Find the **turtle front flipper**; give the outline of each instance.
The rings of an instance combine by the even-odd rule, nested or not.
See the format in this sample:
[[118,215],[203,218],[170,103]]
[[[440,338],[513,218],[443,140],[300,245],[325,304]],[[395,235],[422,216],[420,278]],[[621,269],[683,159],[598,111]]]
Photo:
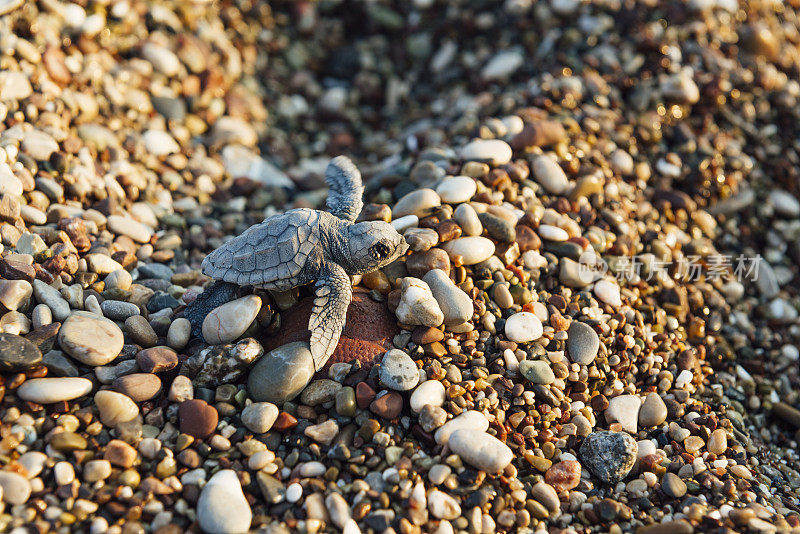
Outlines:
[[354,222],[363,208],[362,196],[364,191],[360,172],[350,159],[345,156],[339,156],[332,159],[326,170],[325,179],[329,187],[327,202],[328,210],[337,217],[346,221]]
[[346,318],[346,313],[352,297],[352,291],[349,277],[341,266],[331,263],[327,263],[321,268],[319,277],[315,285],[316,289],[315,294],[314,305],[308,326],[311,333],[310,346],[316,370],[321,369],[326,363],[337,346]]

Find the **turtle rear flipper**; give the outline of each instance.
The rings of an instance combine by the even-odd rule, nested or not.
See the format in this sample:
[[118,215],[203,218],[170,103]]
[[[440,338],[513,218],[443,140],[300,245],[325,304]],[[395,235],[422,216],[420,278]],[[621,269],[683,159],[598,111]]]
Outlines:
[[331,213],[343,220],[350,222],[354,222],[360,213],[363,207],[362,199],[364,188],[362,184],[360,172],[350,159],[345,156],[337,156],[331,160],[326,170],[325,179],[329,187],[327,206]]

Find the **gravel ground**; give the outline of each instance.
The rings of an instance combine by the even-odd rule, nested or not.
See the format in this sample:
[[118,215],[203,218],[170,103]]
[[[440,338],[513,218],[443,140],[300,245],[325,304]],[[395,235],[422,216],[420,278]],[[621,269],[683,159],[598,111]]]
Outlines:
[[[508,0],[501,2],[223,2],[1,0],[0,14],[0,531],[15,533],[339,532],[624,532],[655,533],[799,531],[800,357],[800,156],[800,23],[797,2]],[[352,156],[366,180],[364,219],[389,221],[410,244],[409,254],[379,271],[357,277],[345,334],[327,367],[314,369],[303,332],[313,298],[309,287],[280,294],[244,287],[204,304],[204,255],[267,216],[295,207],[324,208],[327,193],[322,174],[332,155]],[[198,299],[212,313],[198,320],[187,307]]]

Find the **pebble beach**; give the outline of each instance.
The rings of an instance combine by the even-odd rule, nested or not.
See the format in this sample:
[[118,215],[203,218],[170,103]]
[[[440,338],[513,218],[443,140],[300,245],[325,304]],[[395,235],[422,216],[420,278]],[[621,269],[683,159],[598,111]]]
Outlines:
[[[800,532],[800,4],[796,1],[660,0],[344,1],[0,0],[0,532],[85,534],[396,533],[662,534]],[[389,222],[410,247],[403,257],[376,271],[352,277],[353,297],[338,347],[324,368],[316,369],[308,346],[313,285],[279,293],[246,286],[221,293],[210,306],[201,264],[206,255],[267,217],[295,208],[326,209],[325,166],[341,153],[355,161],[365,181],[364,208],[357,220]]]

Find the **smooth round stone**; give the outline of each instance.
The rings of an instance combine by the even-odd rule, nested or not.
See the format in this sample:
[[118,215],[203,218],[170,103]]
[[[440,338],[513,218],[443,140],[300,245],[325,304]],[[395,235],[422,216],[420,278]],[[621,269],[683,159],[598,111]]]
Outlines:
[[174,153],[180,152],[180,146],[169,133],[161,130],[148,130],[141,136],[146,150],[151,154],[158,157]]
[[136,373],[116,378],[112,384],[115,390],[128,396],[136,402],[142,402],[150,399],[156,396],[161,390],[161,381],[158,376],[150,373]]
[[438,194],[442,202],[450,204],[460,204],[468,201],[476,194],[477,188],[477,184],[472,178],[465,176],[455,176],[443,180],[436,189],[436,193]]
[[116,234],[126,236],[140,243],[145,243],[149,242],[152,236],[152,231],[145,225],[130,217],[115,215],[109,215],[107,218],[107,226],[110,231]]
[[687,493],[687,485],[681,478],[674,473],[670,472],[667,472],[662,479],[661,486],[663,492],[670,497],[675,498],[681,498]]
[[596,282],[594,286],[593,291],[598,300],[615,308],[622,306],[620,290],[619,285],[612,281],[603,279]]
[[300,402],[305,405],[314,407],[334,400],[336,395],[342,388],[342,384],[330,379],[321,379],[314,381],[305,388],[300,397]]
[[660,395],[654,392],[650,392],[647,396],[641,406],[638,417],[638,425],[642,428],[647,428],[660,425],[666,420],[668,413],[666,405]]
[[33,343],[25,338],[18,335],[7,333],[0,333],[0,371],[5,372],[17,372],[26,370],[39,364],[42,360],[42,354],[38,347]]
[[437,490],[432,490],[427,497],[427,505],[430,512],[435,518],[449,521],[457,519],[462,513],[461,507],[458,501],[450,495],[444,492]]
[[84,256],[84,258],[90,271],[102,276],[104,276],[122,268],[122,266],[108,255],[100,253],[91,253]]
[[519,69],[523,65],[525,58],[522,53],[517,50],[501,50],[490,59],[481,71],[481,78],[485,81],[501,80],[507,78]]
[[124,344],[124,336],[121,330],[113,321],[88,312],[75,311],[68,317],[59,330],[58,339],[61,349],[75,359],[87,365],[100,366],[108,364],[118,356]]
[[32,286],[28,281],[22,280],[0,280],[0,305],[11,311],[16,311],[25,307],[30,300],[33,290]]
[[410,396],[410,408],[416,413],[420,413],[426,405],[438,406],[442,406],[446,399],[446,391],[444,386],[439,380],[426,380],[417,386]]
[[476,432],[470,429],[458,429],[451,434],[447,443],[449,448],[465,462],[482,471],[489,473],[496,473],[502,471],[513,460],[513,453],[508,446],[496,438],[484,432]]
[[202,326],[202,333],[206,342],[212,345],[224,344],[232,342],[239,338],[247,329],[259,313],[262,303],[261,298],[255,295],[249,295],[224,304],[214,309],[206,316]]
[[585,439],[579,450],[579,454],[583,465],[602,481],[607,484],[613,484],[625,478],[632,468],[637,458],[638,446],[636,441],[629,435],[623,432],[597,431],[590,434]]
[[219,414],[216,409],[205,401],[200,399],[190,399],[182,402],[179,406],[178,412],[179,426],[180,431],[193,437],[201,439],[205,439],[212,435],[216,429],[219,422]]
[[409,325],[415,325],[431,327],[437,327],[443,323],[444,315],[427,284],[421,280],[411,277],[405,277],[401,285],[401,297],[395,313],[400,322]]
[[315,373],[313,359],[307,342],[294,342],[279,347],[271,351],[258,360],[252,369],[248,378],[247,389],[250,396],[253,400],[280,404],[297,396],[304,389]]
[[141,48],[142,57],[151,63],[156,70],[167,76],[174,76],[178,74],[181,68],[181,63],[177,56],[169,49],[153,42],[145,42]]
[[176,318],[170,325],[167,335],[167,345],[174,350],[181,350],[187,345],[191,334],[191,324],[189,320],[185,318]]
[[727,435],[724,429],[718,428],[711,433],[711,434],[706,445],[708,452],[719,456],[725,453],[727,449]]
[[784,217],[791,218],[796,218],[800,217],[800,201],[791,194],[786,191],[776,189],[771,192],[768,198],[769,203],[773,206],[775,212]]
[[551,157],[544,155],[539,155],[533,160],[532,167],[533,175],[536,180],[549,194],[560,195],[566,192],[569,188],[569,182],[567,177],[562,169]]
[[483,230],[482,224],[475,209],[470,204],[460,204],[454,211],[453,218],[461,228],[464,236],[480,236]]
[[571,360],[582,365],[588,365],[592,363],[596,357],[600,346],[600,340],[598,335],[593,328],[586,324],[578,321],[573,321],[568,330],[567,350]]
[[140,314],[139,307],[133,303],[115,300],[104,300],[100,305],[102,311],[104,316],[110,319],[118,321],[124,321],[128,318]]
[[31,493],[32,489],[29,481],[23,476],[17,473],[6,471],[0,471],[0,495],[3,501],[11,505],[18,505],[26,503]]
[[492,257],[495,252],[495,244],[489,239],[484,237],[474,236],[469,237],[461,237],[444,243],[440,246],[449,255],[451,260],[460,255],[462,265],[473,265],[484,261]]
[[543,224],[538,227],[538,233],[541,238],[549,241],[558,242],[563,242],[569,240],[569,235],[566,231],[561,228],[555,226]]
[[443,445],[447,443],[452,433],[460,429],[467,429],[477,432],[484,432],[489,428],[489,423],[483,413],[473,410],[468,410],[447,422],[438,429],[434,435],[434,439],[438,444]]
[[531,496],[538,502],[551,512],[555,512],[559,510],[560,506],[560,500],[556,491],[553,487],[545,482],[541,481],[534,485],[531,489]]
[[534,313],[528,312],[518,312],[507,319],[504,329],[506,337],[511,341],[518,343],[527,343],[539,339],[543,333],[543,326],[541,321]]
[[113,391],[105,390],[95,393],[94,402],[98,409],[101,422],[105,425],[112,428],[118,425],[132,420],[139,415],[139,409],[132,399],[124,394]]
[[401,350],[397,349],[391,349],[382,357],[379,374],[381,382],[389,388],[398,391],[406,391],[415,387],[419,381],[420,376],[418,367],[408,354]]
[[421,279],[428,285],[444,316],[444,322],[445,326],[450,326],[463,324],[471,319],[474,311],[472,299],[451,280],[447,273],[440,269],[432,269]]
[[504,141],[496,139],[488,140],[476,140],[469,143],[462,148],[461,153],[461,159],[468,161],[479,161],[488,163],[495,166],[503,165],[509,162],[513,155],[510,145]]
[[17,461],[21,466],[25,468],[27,478],[30,479],[37,477],[42,471],[48,458],[46,454],[36,451],[29,451],[20,456]]
[[411,228],[417,227],[419,223],[419,218],[415,215],[408,215],[398,218],[394,218],[391,223],[392,227],[399,233],[403,233],[407,230]]
[[204,532],[211,534],[241,534],[249,531],[252,520],[252,511],[245,497],[236,472],[229,469],[219,471],[212,476],[202,489],[197,504],[197,516],[199,525]]
[[70,315],[70,307],[66,300],[63,299],[59,291],[38,279],[33,280],[33,293],[37,302],[47,305],[51,309],[54,319],[60,322],[66,320]]
[[638,417],[642,402],[637,395],[629,394],[627,395],[620,395],[609,400],[609,404],[605,412],[606,421],[610,423],[614,422],[618,422],[626,432],[634,434],[638,431]]
[[540,360],[524,360],[519,363],[519,371],[526,379],[535,384],[540,384],[545,385],[550,384],[555,381],[555,376],[550,366],[546,361]]
[[118,269],[108,274],[105,278],[104,281],[106,289],[119,289],[125,291],[130,290],[132,283],[132,277],[130,273],[124,269]]
[[256,434],[262,434],[267,432],[271,429],[277,418],[279,413],[277,406],[268,402],[256,402],[245,407],[241,414],[242,423],[252,432]]
[[92,389],[93,385],[91,381],[85,378],[71,377],[57,377],[55,378],[38,378],[26,380],[17,390],[16,394],[20,399],[41,404],[46,404],[72,400],[88,394]]
[[399,199],[392,210],[392,219],[398,219],[410,215],[414,215],[418,217],[422,217],[426,215],[430,209],[441,205],[441,201],[439,196],[434,190],[427,188],[423,188],[411,192]]
[[52,153],[59,150],[59,146],[52,136],[40,130],[34,129],[25,133],[21,143],[22,152],[27,154],[36,160],[41,161],[45,161],[49,159]]
[[417,252],[423,252],[429,250],[438,243],[439,236],[437,232],[429,228],[410,228],[404,232],[403,236],[412,251]]

